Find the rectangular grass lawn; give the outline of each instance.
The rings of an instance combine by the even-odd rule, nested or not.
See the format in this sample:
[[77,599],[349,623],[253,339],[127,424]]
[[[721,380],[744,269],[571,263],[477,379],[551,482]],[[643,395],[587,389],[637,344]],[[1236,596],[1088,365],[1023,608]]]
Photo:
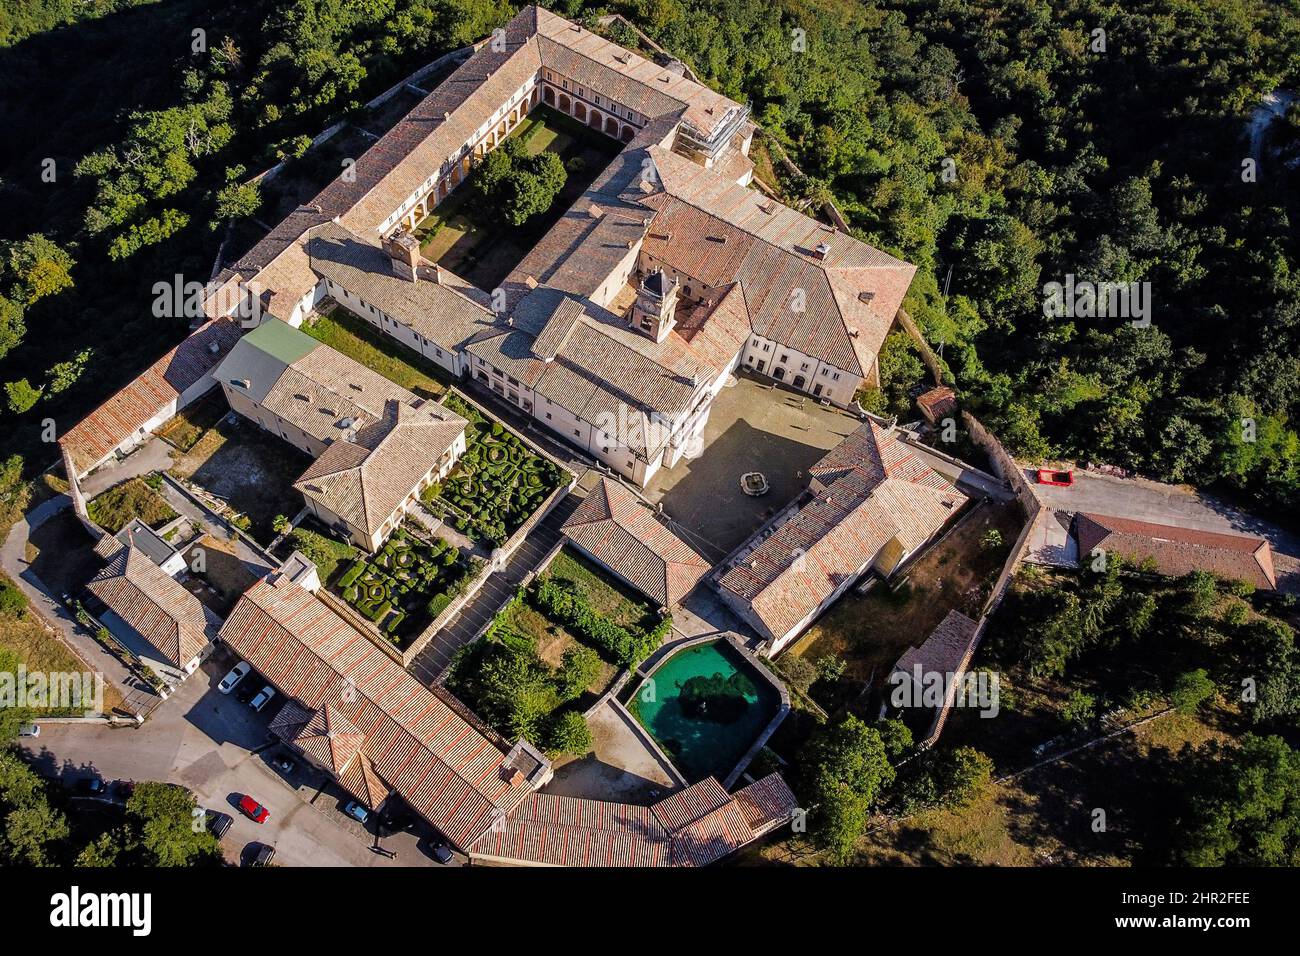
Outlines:
[[326,313],[320,314],[312,323],[303,323],[303,331],[341,353],[357,361],[395,383],[423,397],[436,399],[447,391],[447,377],[443,371],[407,347],[384,335],[368,323],[340,305],[336,305]]

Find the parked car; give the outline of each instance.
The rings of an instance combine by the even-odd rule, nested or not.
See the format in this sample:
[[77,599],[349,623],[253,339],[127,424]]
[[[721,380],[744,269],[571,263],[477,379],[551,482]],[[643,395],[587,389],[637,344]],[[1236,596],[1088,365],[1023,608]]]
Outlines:
[[1039,483],[1050,485],[1067,487],[1073,485],[1073,471],[1067,470],[1039,469],[1037,473],[1037,479]]
[[241,796],[238,804],[239,810],[255,822],[261,824],[266,822],[270,815],[268,810],[257,802],[252,796],[246,794]]
[[123,800],[128,799],[132,794],[134,789],[134,785],[133,781],[127,780],[119,780],[114,783],[114,788],[118,797]]
[[416,818],[407,812],[398,812],[380,815],[381,826],[390,833],[415,830],[418,824]]
[[227,814],[209,809],[204,810],[206,826],[209,832],[218,839],[222,838],[233,824],[233,819]]
[[287,756],[283,754],[279,754],[272,759],[273,766],[284,774],[288,774],[292,773],[296,766],[295,762]]
[[244,678],[251,671],[251,667],[246,661],[240,661],[221,681],[218,686],[218,690],[224,694],[229,694]]
[[364,825],[368,821],[370,814],[366,808],[355,801],[350,801],[344,808],[343,812]]
[[18,737],[26,737],[35,738],[40,736],[41,729],[38,724],[29,722],[20,725],[18,732]]
[[275,691],[271,686],[267,685],[254,697],[250,703],[250,707],[256,712],[262,711],[275,695]]
[[255,852],[252,856],[250,862],[250,866],[268,866],[272,864],[276,853],[275,847],[264,844],[260,844]]
[[101,778],[95,777],[81,778],[77,784],[79,790],[84,794],[91,796],[104,796],[107,792],[107,784]]
[[446,865],[452,862],[454,858],[452,850],[446,843],[438,842],[431,843],[431,853],[433,857],[438,863]]

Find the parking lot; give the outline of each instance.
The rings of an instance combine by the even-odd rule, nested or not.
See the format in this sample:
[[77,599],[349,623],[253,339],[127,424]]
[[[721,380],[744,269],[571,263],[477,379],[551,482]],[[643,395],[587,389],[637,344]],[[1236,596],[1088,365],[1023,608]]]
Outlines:
[[[324,774],[274,741],[267,726],[284,701],[279,694],[258,713],[242,700],[261,690],[265,683],[253,672],[229,696],[218,692],[217,685],[238,659],[222,647],[138,729],[69,724],[46,724],[39,738],[23,741],[41,774],[57,777],[71,787],[91,776],[105,780],[161,780],[182,785],[194,791],[201,806],[231,816],[231,824],[222,841],[229,863],[245,862],[261,843],[276,847],[275,864],[294,866],[438,865],[430,853],[435,835],[421,819],[414,830],[377,837],[374,816],[365,826],[343,814],[342,807],[352,799]],[[247,793],[270,812],[266,823],[258,824],[241,813],[237,804]],[[276,765],[278,758],[288,755],[295,765],[287,774]]]

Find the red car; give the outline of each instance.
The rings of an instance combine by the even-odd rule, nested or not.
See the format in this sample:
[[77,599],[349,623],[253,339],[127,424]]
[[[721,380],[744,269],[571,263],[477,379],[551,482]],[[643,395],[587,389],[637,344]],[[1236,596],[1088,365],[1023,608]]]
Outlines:
[[265,823],[269,817],[269,811],[254,800],[250,795],[244,794],[240,799],[238,806],[241,812],[255,822],[259,824]]
[[1067,487],[1073,485],[1073,472],[1069,470],[1060,471],[1049,469],[1039,469],[1037,473],[1037,481],[1042,484]]

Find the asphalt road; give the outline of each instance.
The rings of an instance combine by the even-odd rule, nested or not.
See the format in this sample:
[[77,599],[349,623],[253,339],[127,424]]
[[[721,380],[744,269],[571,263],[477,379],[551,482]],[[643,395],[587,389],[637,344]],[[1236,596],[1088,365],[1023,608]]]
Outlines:
[[[20,741],[35,757],[37,771],[72,785],[80,778],[96,775],[106,780],[161,780],[184,785],[196,793],[200,806],[230,814],[234,822],[222,842],[229,861],[237,863],[251,842],[276,846],[276,863],[288,866],[438,866],[426,852],[428,833],[400,833],[379,841],[383,847],[398,853],[394,860],[374,852],[375,833],[343,815],[340,808],[350,797],[299,758],[289,778],[272,767],[270,758],[281,750],[271,745],[266,725],[282,701],[279,697],[259,715],[233,696],[220,695],[215,685],[235,662],[227,650],[221,649],[140,727],[112,729],[93,725],[44,724],[40,738]],[[240,814],[235,804],[247,792],[270,811],[270,820],[260,826]]]

